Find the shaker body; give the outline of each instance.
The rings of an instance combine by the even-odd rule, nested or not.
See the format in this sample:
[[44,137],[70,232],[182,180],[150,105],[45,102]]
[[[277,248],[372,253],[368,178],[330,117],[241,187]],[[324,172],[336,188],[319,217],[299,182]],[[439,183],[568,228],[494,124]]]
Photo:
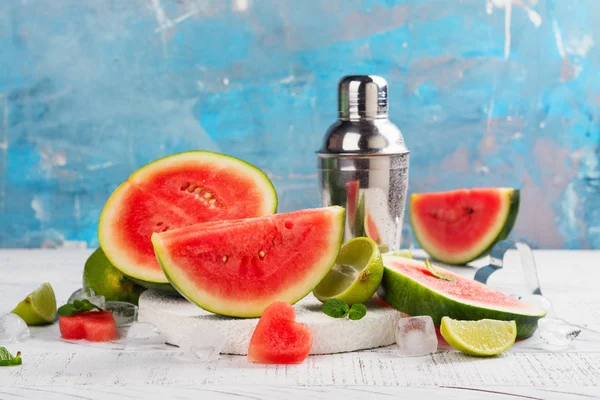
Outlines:
[[387,82],[381,77],[373,75],[350,75],[342,78],[338,85],[338,121],[331,125],[325,135],[321,149],[317,152],[322,206],[338,205],[346,208],[345,232],[344,239],[348,240],[356,237],[367,236],[374,240],[383,252],[396,250],[400,248],[408,185],[409,153],[400,129],[388,119],[388,93]]
[[367,156],[357,155],[333,155],[319,154],[319,169],[321,202],[323,206],[339,205],[346,208],[345,232],[344,241],[357,237],[368,236],[376,242],[382,252],[400,249],[408,183],[409,152],[400,154]]

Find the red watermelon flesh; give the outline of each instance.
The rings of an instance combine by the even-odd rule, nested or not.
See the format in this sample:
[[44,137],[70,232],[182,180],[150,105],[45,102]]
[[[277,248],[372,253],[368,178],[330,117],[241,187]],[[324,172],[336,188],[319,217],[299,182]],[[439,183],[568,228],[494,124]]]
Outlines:
[[382,240],[380,232],[374,219],[370,212],[371,211],[366,211],[365,216],[365,222],[364,227],[365,231],[365,235],[374,241],[378,245],[382,245]]
[[343,237],[344,208],[334,207],[306,210],[249,219],[207,224],[200,224],[153,235],[152,240],[157,256],[166,275],[175,288],[184,296],[204,309],[220,314],[241,317],[259,317],[269,305],[277,301],[295,303],[311,291],[327,273],[335,262]]
[[350,181],[345,184],[346,188],[346,207],[347,219],[349,223],[350,231],[355,235],[356,213],[359,201],[359,186],[360,184],[358,180],[354,181]]
[[268,178],[258,169],[238,159],[214,153],[198,151],[178,154],[158,160],[138,170],[112,194],[102,213],[99,226],[99,238],[101,246],[110,262],[125,274],[142,282],[167,283],[166,279],[156,259],[150,238],[153,234],[203,222],[263,216],[274,212],[277,204],[276,194]]
[[517,217],[519,200],[519,191],[511,188],[480,188],[478,189],[463,189],[447,192],[412,194],[410,204],[410,218],[414,233],[419,243],[427,253],[436,259],[449,264],[461,264],[469,262],[487,253],[495,243],[506,238],[510,232]]
[[77,314],[72,316],[59,316],[59,325],[61,336],[65,339],[69,339],[76,340],[83,339],[96,342],[106,342],[118,339],[118,333],[115,320],[111,312],[106,311],[97,312],[94,311]]
[[290,304],[283,302],[277,302],[272,304],[265,310],[258,323],[251,338],[248,350],[248,360],[255,363],[272,364],[295,364],[303,362],[309,355],[312,344],[312,334],[309,328],[301,323],[295,322],[295,311]]
[[65,339],[74,340],[79,340],[85,338],[85,332],[83,324],[81,318],[76,315],[74,316],[59,316],[58,320],[59,324],[59,328],[61,333],[61,337]]

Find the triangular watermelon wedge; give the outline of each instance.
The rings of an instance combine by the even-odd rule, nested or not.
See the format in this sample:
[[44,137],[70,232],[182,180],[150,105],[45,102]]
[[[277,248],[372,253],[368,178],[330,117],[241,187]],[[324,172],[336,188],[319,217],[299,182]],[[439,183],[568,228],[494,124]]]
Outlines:
[[293,304],[307,295],[323,278],[334,264],[342,241],[344,230],[344,208],[334,207],[312,209],[248,219],[197,224],[161,233],[153,233],[152,240],[156,255],[165,274],[173,286],[187,299],[205,309],[218,314],[237,317],[258,317],[272,303],[279,301]]

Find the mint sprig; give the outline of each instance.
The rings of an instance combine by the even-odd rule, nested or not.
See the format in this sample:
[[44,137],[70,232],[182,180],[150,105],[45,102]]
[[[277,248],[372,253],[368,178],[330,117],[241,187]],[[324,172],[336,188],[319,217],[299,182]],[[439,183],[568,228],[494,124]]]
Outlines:
[[349,306],[343,301],[338,299],[328,299],[323,303],[322,310],[325,314],[331,317],[336,318],[344,318],[349,311]]
[[0,347],[0,366],[15,366],[20,365],[22,364],[21,353],[22,352],[18,352],[17,351],[16,356],[12,356],[12,354],[4,347]]
[[363,304],[355,304],[350,307],[343,301],[338,299],[327,299],[323,304],[322,309],[323,313],[331,317],[336,318],[343,318],[347,316],[352,320],[360,320],[366,315],[367,309]]
[[61,316],[72,316],[81,313],[91,311],[95,309],[100,311],[104,311],[101,308],[95,305],[85,298],[84,300],[75,300],[71,303],[66,304],[58,308],[57,313]]
[[456,280],[452,278],[439,273],[436,270],[431,263],[429,259],[425,259],[425,264],[429,271],[434,277],[451,282],[456,282]]
[[367,313],[367,309],[365,305],[363,304],[357,303],[359,304],[353,304],[351,308],[350,309],[348,317],[352,320],[359,320],[363,318],[366,314]]

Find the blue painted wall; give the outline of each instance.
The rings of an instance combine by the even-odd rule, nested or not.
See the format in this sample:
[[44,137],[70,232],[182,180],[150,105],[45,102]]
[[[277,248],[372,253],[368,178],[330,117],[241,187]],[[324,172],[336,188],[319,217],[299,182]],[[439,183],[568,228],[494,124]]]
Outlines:
[[297,1],[261,0],[107,0],[85,1],[3,0],[0,4],[0,247],[50,247],[82,242],[94,247],[98,215],[112,190],[136,168],[157,157],[189,149],[209,149],[228,153],[255,163],[269,173],[279,191],[282,211],[317,206],[315,157],[323,132],[336,118],[336,81],[346,73],[378,73],[389,80],[392,119],[401,126],[412,154],[410,191],[442,190],[470,186],[514,186],[522,188],[522,209],[514,234],[538,246],[560,248],[600,248],[600,203],[598,158],[600,87],[600,2],[593,0],[563,1],[553,0],[361,0],[319,0]]

